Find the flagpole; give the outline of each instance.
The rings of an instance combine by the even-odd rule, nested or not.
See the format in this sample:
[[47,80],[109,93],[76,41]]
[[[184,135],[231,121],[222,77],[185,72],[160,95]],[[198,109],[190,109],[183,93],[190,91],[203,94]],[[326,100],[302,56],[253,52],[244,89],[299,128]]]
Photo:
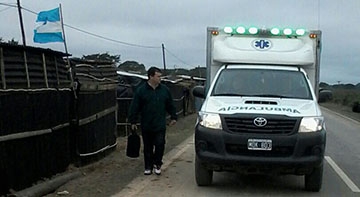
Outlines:
[[[62,31],[64,43],[65,51],[67,59],[67,62],[69,70],[71,83],[71,87],[75,88],[74,80],[73,78],[72,69],[70,64],[69,55],[68,53],[66,41],[64,28],[63,17],[61,4],[59,4],[60,11],[60,15]],[[74,97],[77,98],[76,91],[72,91],[74,92]]]
[[20,2],[20,0],[17,0],[17,5],[19,16],[20,23],[22,35],[23,45],[24,46],[26,47],[25,33],[24,28],[21,9]]
[[59,6],[60,10],[61,24],[63,37],[65,50],[65,53],[68,54],[67,46],[66,41],[64,28],[63,19],[62,8],[60,3]]

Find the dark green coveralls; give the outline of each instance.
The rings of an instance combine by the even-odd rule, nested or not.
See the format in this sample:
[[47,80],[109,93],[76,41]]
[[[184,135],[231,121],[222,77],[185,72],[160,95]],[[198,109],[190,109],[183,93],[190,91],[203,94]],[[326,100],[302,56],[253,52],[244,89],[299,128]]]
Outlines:
[[[160,83],[154,90],[146,81],[136,89],[133,99],[130,106],[128,119],[131,124],[135,124],[137,120],[137,115],[140,114],[141,120],[141,126],[144,149],[144,157],[145,169],[152,170],[153,166],[154,165],[162,166],[162,158],[164,153],[165,143],[166,119],[167,112],[169,113],[172,120],[177,120],[176,109],[174,105],[172,97],[169,90],[166,86]],[[154,150],[155,145],[155,152]]]

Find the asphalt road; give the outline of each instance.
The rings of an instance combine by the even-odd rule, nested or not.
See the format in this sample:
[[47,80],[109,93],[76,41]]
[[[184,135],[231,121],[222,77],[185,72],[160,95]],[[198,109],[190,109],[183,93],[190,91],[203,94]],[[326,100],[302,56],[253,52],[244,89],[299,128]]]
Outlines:
[[198,187],[195,182],[194,173],[194,160],[195,154],[194,150],[193,135],[166,155],[166,161],[163,167],[163,172],[161,176],[152,175],[148,176],[140,175],[131,182],[118,193],[112,196],[211,196],[217,197],[220,196],[360,196],[360,147],[359,143],[360,139],[360,122],[348,118],[336,113],[323,109],[323,113],[325,118],[327,129],[327,144],[322,188],[320,192],[309,192],[304,190],[304,177],[291,175],[281,176],[249,175],[243,175],[235,173],[221,172],[215,172],[212,186],[202,187]]

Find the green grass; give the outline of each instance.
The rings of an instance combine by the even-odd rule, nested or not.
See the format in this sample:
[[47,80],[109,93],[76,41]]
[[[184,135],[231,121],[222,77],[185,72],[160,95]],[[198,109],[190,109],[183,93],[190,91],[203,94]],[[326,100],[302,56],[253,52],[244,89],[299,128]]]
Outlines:
[[355,120],[360,121],[360,113],[353,112],[352,109],[354,102],[360,102],[360,90],[352,89],[347,89],[333,88],[335,89],[331,89],[333,93],[333,98],[332,100],[321,103],[319,103],[320,105],[329,109],[336,112],[351,118]]
[[332,90],[333,94],[333,98],[331,101],[327,101],[338,105],[348,106],[346,107],[352,107],[355,101],[356,102],[360,102],[360,90],[352,89],[334,89]]

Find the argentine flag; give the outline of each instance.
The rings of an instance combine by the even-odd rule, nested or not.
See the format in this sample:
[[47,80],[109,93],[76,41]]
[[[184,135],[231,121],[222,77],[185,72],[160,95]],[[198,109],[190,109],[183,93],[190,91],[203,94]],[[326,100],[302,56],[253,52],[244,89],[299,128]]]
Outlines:
[[47,11],[43,11],[39,13],[36,22],[37,23],[36,27],[34,31],[34,36],[33,41],[37,43],[59,42],[64,42],[64,40],[62,34],[62,25],[61,25],[59,8],[57,8]]

